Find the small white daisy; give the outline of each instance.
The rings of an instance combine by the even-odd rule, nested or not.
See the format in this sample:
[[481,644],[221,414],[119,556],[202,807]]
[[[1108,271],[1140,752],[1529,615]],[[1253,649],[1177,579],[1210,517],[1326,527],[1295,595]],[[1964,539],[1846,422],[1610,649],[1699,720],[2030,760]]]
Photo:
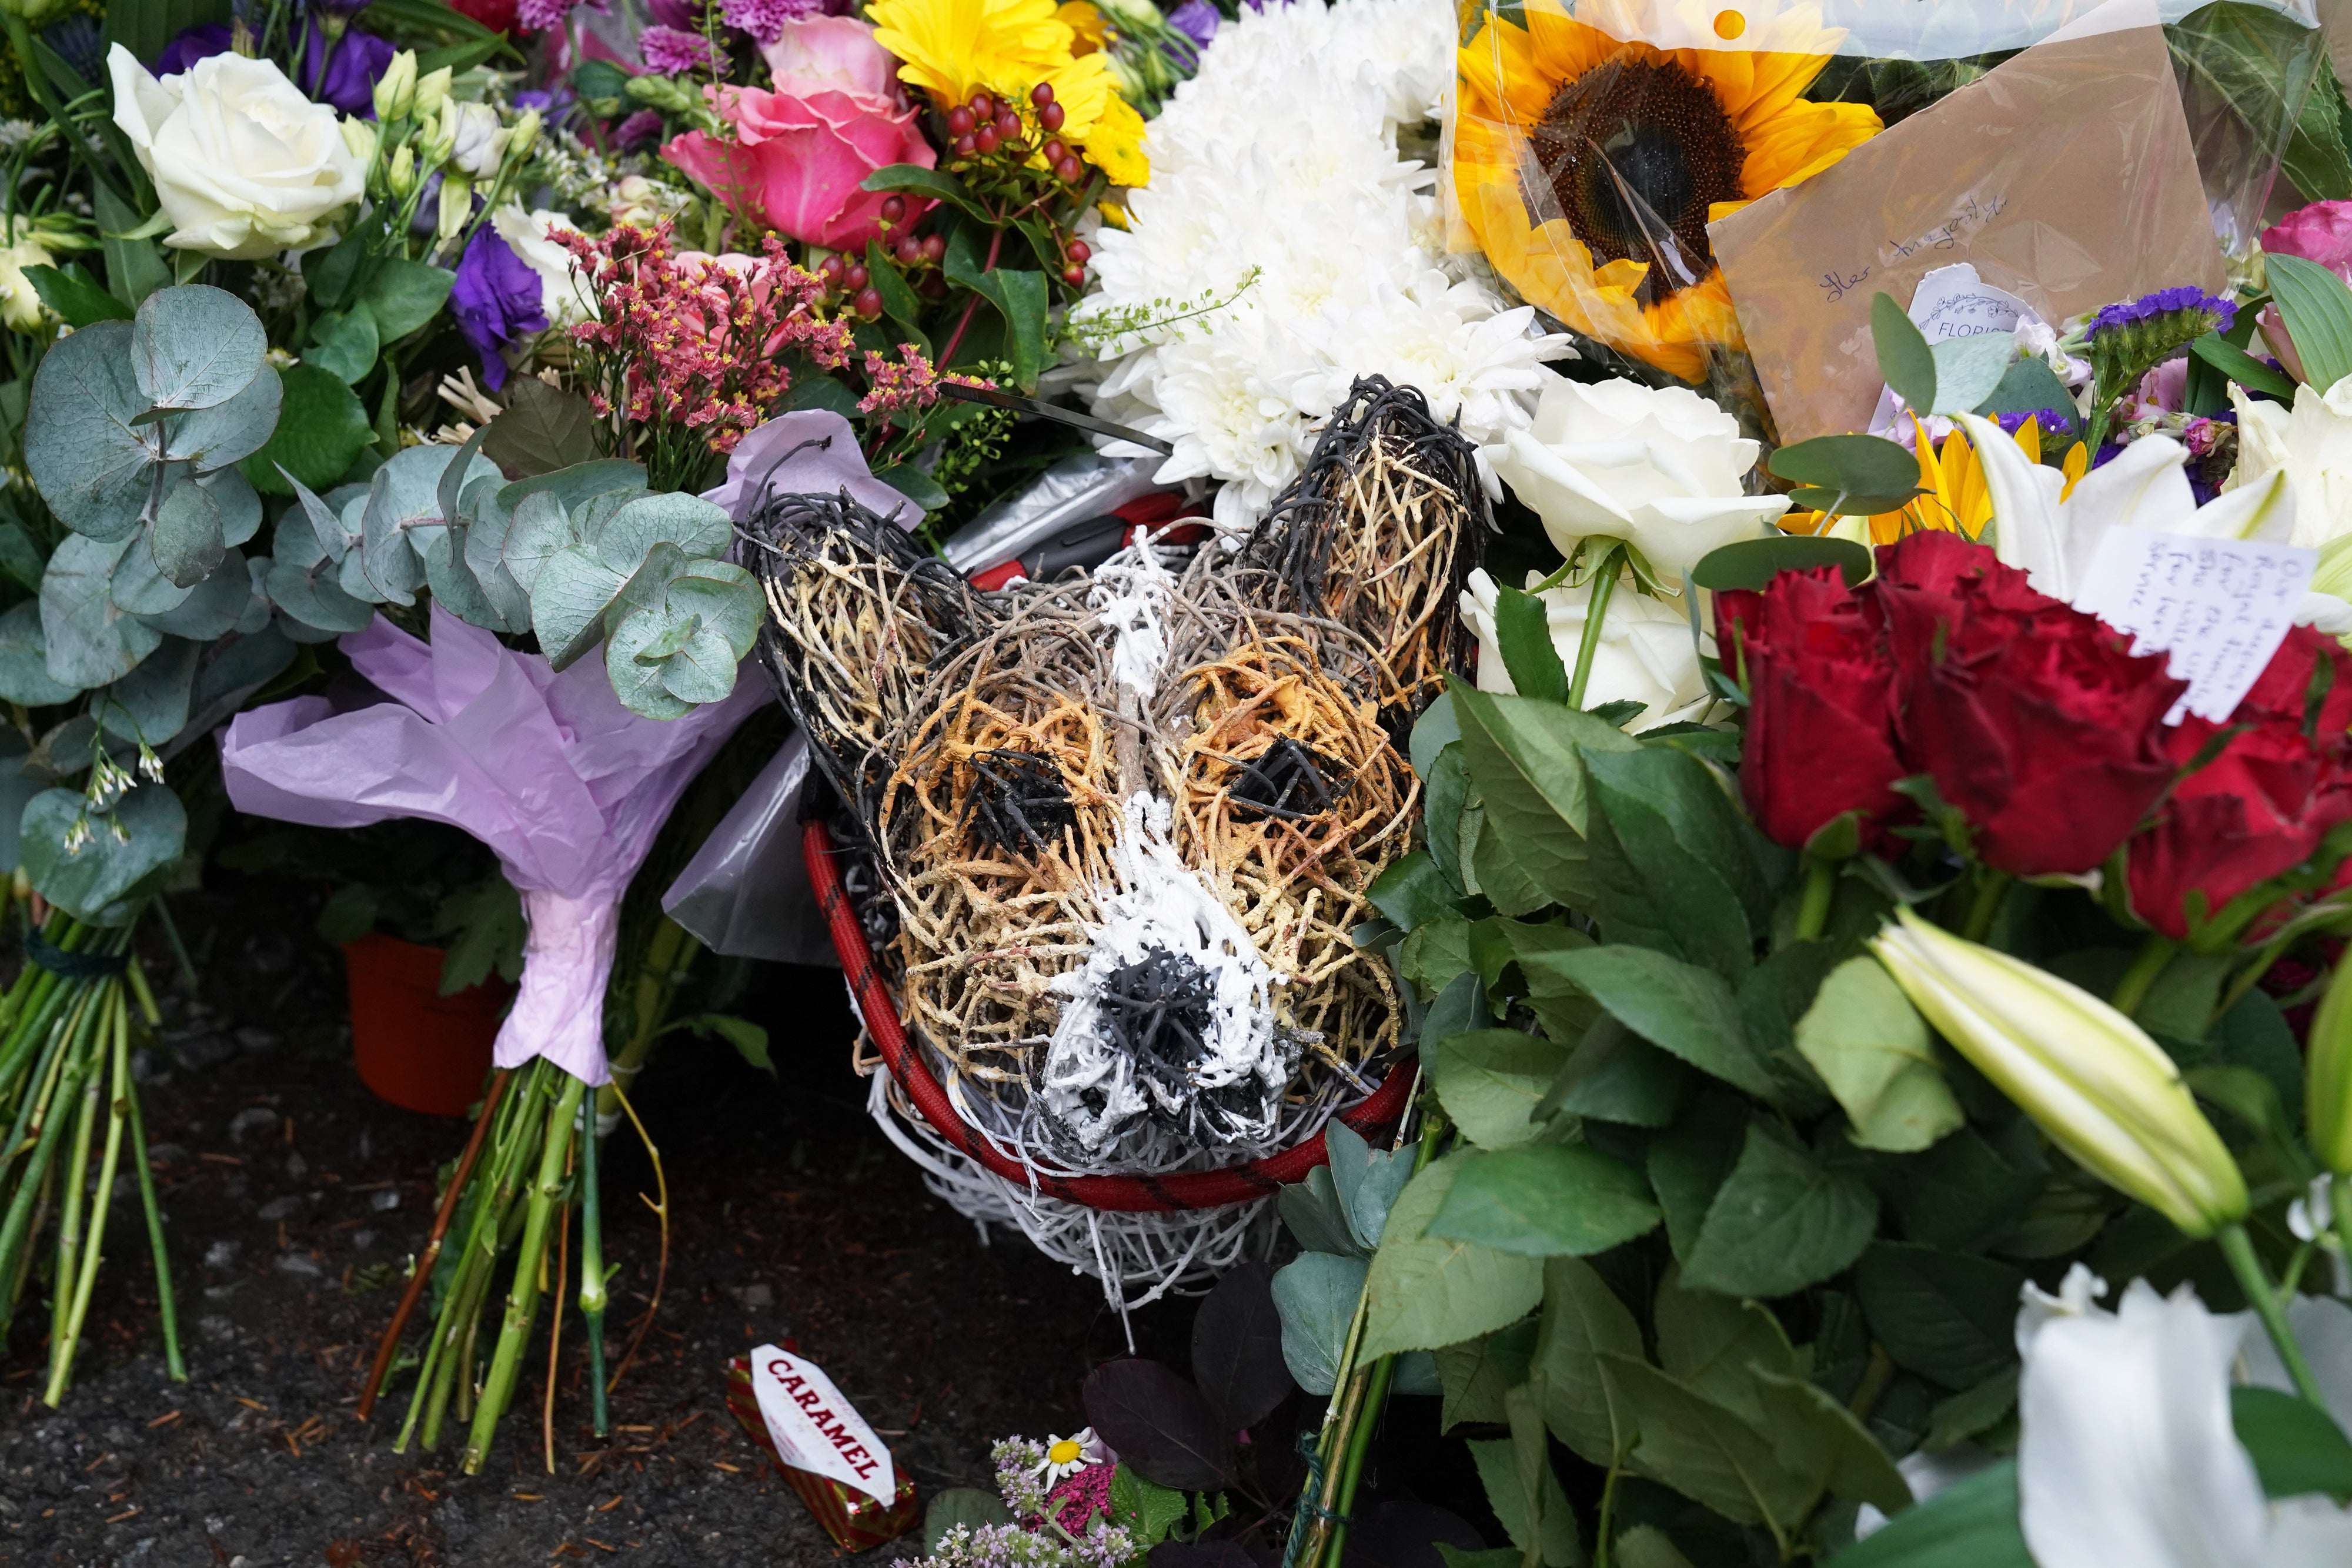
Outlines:
[[1085,1468],[1114,1461],[1115,1456],[1090,1427],[1070,1436],[1051,1438],[1045,1446],[1045,1458],[1036,1473],[1046,1486],[1051,1487]]

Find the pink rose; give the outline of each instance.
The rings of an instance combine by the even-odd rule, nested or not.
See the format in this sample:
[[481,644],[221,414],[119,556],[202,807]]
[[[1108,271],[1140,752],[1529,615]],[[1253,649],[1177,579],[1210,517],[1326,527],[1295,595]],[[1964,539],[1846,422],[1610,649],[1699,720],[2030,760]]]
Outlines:
[[876,98],[898,99],[897,60],[874,41],[875,25],[847,16],[816,16],[783,21],[778,39],[761,47],[778,92],[803,93],[816,88],[834,87]]
[[[885,193],[863,191],[860,183],[876,169],[898,162],[933,167],[937,155],[916,125],[915,115],[887,98],[836,88],[795,83],[793,92],[734,87],[717,93],[713,106],[736,132],[730,142],[699,131],[686,132],[666,145],[662,154],[740,214],[793,239],[828,249],[858,251],[876,235]],[[909,196],[908,223],[929,204]]]
[[[2261,235],[2260,242],[2265,254],[2293,256],[2316,262],[2352,283],[2352,200],[2315,202],[2294,211]],[[2261,334],[2283,367],[2298,381],[2305,380],[2301,363],[2274,306],[2265,305],[2257,319]]]

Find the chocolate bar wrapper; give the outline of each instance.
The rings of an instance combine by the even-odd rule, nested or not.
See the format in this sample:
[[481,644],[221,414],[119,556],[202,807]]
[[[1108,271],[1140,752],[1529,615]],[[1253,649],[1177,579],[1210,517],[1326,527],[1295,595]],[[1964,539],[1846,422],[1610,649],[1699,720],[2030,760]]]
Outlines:
[[749,1356],[732,1357],[726,1366],[726,1406],[837,1544],[849,1552],[866,1552],[914,1531],[921,1521],[912,1479],[900,1474],[895,1496],[887,1506],[834,1479],[788,1464],[779,1454],[752,1392]]

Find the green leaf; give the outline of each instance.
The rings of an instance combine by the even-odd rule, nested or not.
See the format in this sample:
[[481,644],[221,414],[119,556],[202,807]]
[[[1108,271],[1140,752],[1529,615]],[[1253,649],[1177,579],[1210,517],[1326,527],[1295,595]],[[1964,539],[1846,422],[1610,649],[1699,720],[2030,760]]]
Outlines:
[[1539,1330],[1537,1320],[1527,1320],[1465,1343],[1439,1348],[1433,1354],[1441,1383],[1442,1398],[1440,1429],[1444,1432],[1466,1422],[1500,1423],[1508,1419],[1504,1399],[1508,1390],[1527,1381]]
[[[109,290],[118,298],[133,307],[170,282],[171,271],[152,241],[123,237],[140,225],[142,215],[125,205],[106,181],[94,182],[92,192],[97,224],[102,236],[101,248],[107,263]],[[142,52],[141,58],[154,58],[152,52]]]
[[908,192],[947,203],[985,225],[994,220],[953,175],[914,164],[891,164],[877,169],[864,179],[859,188],[870,192]]
[[1110,1512],[1114,1522],[1127,1525],[1147,1545],[1165,1541],[1185,1520],[1190,1508],[1183,1491],[1159,1485],[1123,1464],[1115,1469],[1109,1490]]
[[770,1037],[766,1029],[741,1017],[728,1014],[705,1013],[689,1020],[696,1033],[713,1032],[727,1041],[749,1065],[774,1076],[776,1071],[770,1054]]
[[121,539],[137,528],[148,496],[153,453],[132,423],[147,407],[131,369],[129,347],[132,328],[123,321],[102,321],[64,338],[47,350],[33,382],[24,427],[24,453],[35,484],[59,522],[79,534],[107,542]]
[[1498,588],[1495,613],[1497,643],[1517,695],[1533,699],[1566,703],[1570,688],[1570,674],[1551,638],[1545,600],[1510,587]]
[[91,711],[108,732],[131,741],[159,748],[167,746],[186,725],[200,646],[185,639],[169,638],[156,653],[92,701]]
[[[129,790],[108,815],[87,812],[88,800],[77,789],[52,789],[34,797],[26,806],[21,825],[22,862],[37,891],[79,919],[115,925],[130,913],[117,906],[148,875],[178,861],[184,846],[186,817],[177,795],[166,785],[145,784]],[[86,817],[89,831],[88,841],[69,850],[68,836]]]
[[[579,394],[562,392],[532,377],[511,377],[505,391],[506,408],[490,424],[481,450],[505,472],[520,479],[549,476],[596,459],[593,411]],[[520,501],[511,487],[499,497],[512,510]]]
[[1654,1314],[1659,1364],[1683,1385],[1761,1427],[1769,1426],[1752,1374],[1755,1370],[1788,1375],[1797,1369],[1797,1357],[1777,1319],[1762,1305],[1683,1286],[1677,1270],[1670,1270],[1657,1294]]
[[1006,325],[1006,355],[1013,366],[1013,380],[1023,392],[1034,392],[1037,376],[1045,362],[1049,293],[1045,273],[998,267],[982,271],[969,267],[961,255],[951,249],[943,268],[950,281],[973,290],[995,308]]
[[1969,1388],[2015,1366],[2014,1325],[2023,1271],[1990,1259],[1907,1243],[1879,1241],[1870,1247],[1855,1270],[1855,1289],[1874,1338],[1896,1364],[1957,1390]]
[[1896,1153],[1924,1149],[1961,1124],[1965,1117],[1936,1060],[1927,1023],[1874,958],[1864,956],[1849,959],[1832,972],[1796,1028],[1796,1048],[1815,1069],[1853,1124],[1853,1140],[1862,1146]]
[[1521,963],[1531,972],[1538,966],[1581,987],[1628,1029],[1693,1066],[1763,1099],[1776,1097],[1778,1086],[1748,1045],[1736,996],[1720,975],[1644,947],[1601,946],[1524,958]]
[[158,409],[197,410],[216,407],[244,390],[261,370],[268,344],[258,318],[242,300],[224,290],[201,285],[161,289],[146,298],[135,313],[130,350],[135,378],[149,405]]
[[1675,1545],[1670,1537],[1654,1525],[1640,1524],[1624,1531],[1617,1538],[1612,1558],[1617,1568],[1692,1568],[1690,1562]]
[[163,636],[113,602],[110,592],[114,570],[132,541],[124,539],[104,544],[76,534],[60,540],[47,564],[39,601],[49,676],[56,682],[85,689],[106,685],[126,674],[160,644]]
[[528,929],[519,893],[501,873],[493,873],[445,896],[434,912],[432,934],[446,942],[438,983],[438,995],[448,997],[485,982],[495,973],[510,981],[519,977]]
[[1685,1264],[1685,1283],[1690,1288],[1765,1298],[1788,1294],[1836,1274],[1853,1263],[1870,1242],[1877,1214],[1877,1202],[1865,1186],[1850,1175],[1826,1168],[1759,1121],[1750,1124],[1738,1161],[1716,1194]]
[[2019,1368],[2012,1367],[1971,1388],[1942,1400],[1933,1407],[1930,1428],[1920,1447],[1931,1453],[1946,1452],[1987,1431],[2016,1408],[2020,1380]]
[[1538,1261],[1425,1234],[1468,1156],[1466,1150],[1438,1159],[1413,1177],[1391,1209],[1382,1244],[1373,1260],[1367,1283],[1367,1317],[1360,1355],[1375,1356],[1409,1349],[1433,1349],[1486,1333],[1517,1320],[1536,1305],[1542,1290],[1541,1266]]
[[1945,415],[1971,412],[1994,393],[2008,369],[2015,349],[2014,336],[2005,332],[1991,332],[1935,343],[1930,350],[1937,368],[1937,395],[1931,413]]
[[1444,1040],[1429,1070],[1437,1098],[1464,1136],[1483,1148],[1503,1148],[1530,1142],[1540,1130],[1530,1118],[1565,1060],[1566,1048],[1551,1040],[1510,1030],[1479,1030]]
[[1736,979],[1752,964],[1753,934],[1769,926],[1772,895],[1745,842],[1748,830],[1709,767],[1679,748],[1656,746],[1634,753],[1587,755],[1592,815],[1586,833],[1595,886],[1586,904],[1608,942],[1656,949]]
[[322,941],[340,946],[360,939],[373,930],[378,914],[378,902],[374,889],[363,883],[349,883],[337,888],[324,902],[313,927]]
[[26,600],[0,615],[0,698],[31,707],[56,706],[70,701],[80,689],[53,681],[48,672],[38,602]]
[[1558,1257],[1545,1263],[1543,1309],[1529,1369],[1540,1378],[1546,1424],[1559,1440],[1587,1461],[1603,1468],[1622,1466],[1631,1456],[1639,1436],[1638,1418],[1625,1396],[1611,1388],[1600,1358],[1612,1354],[1639,1360],[1643,1353],[1642,1332],[1632,1314],[1591,1266],[1576,1258]]
[[1007,1525],[1015,1522],[1010,1509],[992,1492],[972,1488],[950,1488],[934,1494],[925,1511],[923,1530],[925,1555],[936,1554],[947,1534],[959,1527],[973,1531],[984,1525]]
[[[1583,831],[1587,816],[1585,768],[1578,748],[1634,750],[1640,743],[1589,714],[1532,698],[1492,695],[1464,687],[1452,693],[1470,781],[1483,799],[1484,826],[1474,858],[1476,880],[1505,913],[1527,913],[1545,903],[1581,906],[1591,885]],[[1525,883],[1525,897],[1512,897],[1507,876]]]
[[281,372],[285,395],[279,419],[268,444],[242,463],[243,471],[255,488],[266,494],[292,495],[286,475],[314,489],[324,490],[337,482],[362,448],[373,440],[373,430],[365,408],[343,379],[311,364],[299,364]]
[[1892,1517],[1911,1505],[1911,1488],[1885,1449],[1846,1406],[1820,1387],[1799,1377],[1757,1368],[1751,1375],[1763,1406],[1765,1429],[1772,1433],[1785,1465],[1808,1479],[1816,1494],[1823,1489],[1848,1501],[1866,1502]]
[[1549,1568],[1567,1568],[1581,1561],[1578,1531],[1571,1506],[1549,1463],[1544,1448],[1540,1417],[1529,1391],[1519,1388],[1506,1396],[1512,1408],[1513,1437],[1507,1440],[1473,1441],[1467,1444],[1491,1507],[1514,1545]]
[[2042,357],[2026,354],[2010,365],[1991,394],[1977,406],[1984,414],[2055,412],[2068,422],[2063,431],[2042,431],[2044,452],[2056,451],[2057,445],[2079,433],[2079,421],[2071,392]]
[[383,343],[389,346],[433,320],[448,299],[456,277],[453,271],[394,256],[381,262],[366,286],[362,298],[374,320]]
[[1604,1354],[1599,1359],[1614,1397],[1622,1401],[1641,1433],[1633,1462],[1664,1484],[1739,1524],[1760,1525],[1770,1520],[1781,1534],[1789,1534],[1811,1501],[1809,1486],[1780,1460],[1776,1441],[1731,1412],[1689,1390],[1659,1370],[1622,1354]]
[[1936,404],[1937,363],[1922,332],[1890,295],[1881,292],[1873,298],[1872,329],[1878,367],[1886,384],[1913,409],[1927,410]]
[[2282,162],[2281,170],[2309,202],[2352,198],[2352,150],[2347,150],[2346,129],[2352,117],[2342,86],[2325,51],[2320,50],[2314,79]]
[[2352,1495],[2352,1442],[2327,1415],[2299,1397],[2264,1386],[2239,1385],[2230,1390],[2234,1432],[2253,1460],[2266,1496],[2276,1498],[2324,1493],[2339,1499]]
[[874,477],[896,490],[908,500],[926,513],[938,511],[949,505],[951,497],[927,472],[911,462],[888,465],[874,473]]
[[1430,768],[1423,775],[1423,814],[1429,854],[1454,889],[1465,888],[1460,826],[1462,812],[1469,799],[1468,775],[1462,747],[1457,741],[1448,743],[1438,754]]
[[870,281],[881,298],[885,315],[905,330],[926,358],[933,357],[929,338],[918,328],[923,309],[922,302],[885,253],[879,237],[866,242],[866,259]]
[[1335,1386],[1338,1365],[1358,1302],[1362,1295],[1370,1265],[1361,1260],[1309,1249],[1275,1273],[1270,1286],[1281,1321],[1281,1343],[1286,1364],[1301,1387],[1312,1396],[1328,1396]]
[[224,558],[226,548],[221,510],[209,493],[192,480],[184,479],[165,494],[148,538],[157,569],[165,579],[182,589],[190,588],[208,576]]
[[369,243],[374,223],[357,224],[334,246],[305,256],[302,274],[311,302],[323,310],[340,310],[347,304],[361,267],[370,256]]
[[378,325],[364,304],[354,304],[348,312],[328,312],[316,319],[310,330],[311,346],[303,356],[303,363],[331,374],[347,384],[355,384],[373,371],[382,348]]
[[2327,268],[2304,258],[2282,254],[2265,258],[2273,300],[2305,369],[2306,380],[2315,392],[2326,392],[2352,371],[2352,288]]
[[1692,580],[1713,592],[1741,589],[1760,590],[1783,570],[1806,570],[1833,566],[1839,569],[1849,587],[1858,586],[1874,569],[1869,550],[1855,542],[1824,536],[1787,535],[1780,538],[1738,541],[1711,550],[1692,568]]
[[1409,742],[1410,759],[1416,774],[1426,780],[1444,748],[1462,737],[1451,692],[1441,692],[1415,720]]
[[2036,1568],[2020,1529],[2015,1460],[2006,1459],[1893,1518],[1887,1525],[1832,1560],[1832,1568]]
[[[1822,436],[1780,448],[1767,465],[1773,475],[1811,488],[1801,503],[1844,515],[1870,515],[1893,509],[1918,492],[1919,466],[1912,453],[1892,441],[1863,434]],[[1746,549],[1749,559],[1761,559],[1755,546],[1775,554],[1784,539],[1748,540],[1711,552],[1693,576],[1703,586],[1717,587],[1699,574],[1722,549]],[[1842,556],[1811,564],[1837,564],[1846,569],[1849,583],[1858,580],[1848,559]]]
[[1426,923],[1458,918],[1458,893],[1426,851],[1414,851],[1393,862],[1372,882],[1366,894],[1381,914],[1409,933]]
[[0,573],[29,591],[38,592],[45,562],[23,524],[16,522],[0,523]]
[[1538,1115],[1563,1109],[1580,1117],[1654,1128],[1670,1124],[1682,1101],[1688,1079],[1678,1060],[1631,1031],[1613,1017],[1605,1017],[1587,1030],[1549,1090]]
[[1282,1185],[1276,1196],[1277,1210],[1282,1220],[1305,1250],[1359,1257],[1362,1253],[1337,1192],[1328,1165],[1311,1167],[1304,1182]]
[[79,264],[69,264],[62,269],[50,266],[27,266],[22,269],[45,305],[76,329],[104,319],[131,319],[133,310],[100,286]]
[[1661,1217],[1640,1174],[1587,1145],[1535,1145],[1480,1155],[1466,1163],[1428,1229],[1429,1235],[1480,1244],[1501,1251],[1533,1257],[1592,1255],[1620,1245],[1654,1229]]
[[2189,352],[2235,382],[2253,391],[2268,394],[2292,404],[2296,383],[2287,374],[2210,332],[2190,343]]
[[142,60],[154,59],[179,32],[195,25],[227,22],[232,12],[227,0],[109,0],[103,8],[103,40],[110,45],[119,43]]

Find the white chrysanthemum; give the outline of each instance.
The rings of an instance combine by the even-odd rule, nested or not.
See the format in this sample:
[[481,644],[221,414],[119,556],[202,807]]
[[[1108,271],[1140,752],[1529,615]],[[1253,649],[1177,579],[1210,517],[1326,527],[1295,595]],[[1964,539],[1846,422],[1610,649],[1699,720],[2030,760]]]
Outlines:
[[1097,413],[1169,440],[1177,449],[1158,472],[1162,482],[1200,477],[1222,482],[1215,518],[1224,528],[1247,528],[1299,473],[1317,428],[1360,374],[1380,374],[1423,391],[1434,413],[1484,447],[1528,427],[1542,361],[1568,354],[1567,339],[1541,334],[1528,308],[1513,308],[1486,285],[1447,270],[1431,168],[1398,154],[1398,134],[1439,112],[1452,79],[1454,16],[1449,0],[1341,0],[1249,11],[1219,30],[1199,69],[1147,131],[1153,180],[1128,199],[1129,229],[1105,229],[1094,238],[1097,289],[1074,313],[1074,323],[1108,335],[1094,395]]

